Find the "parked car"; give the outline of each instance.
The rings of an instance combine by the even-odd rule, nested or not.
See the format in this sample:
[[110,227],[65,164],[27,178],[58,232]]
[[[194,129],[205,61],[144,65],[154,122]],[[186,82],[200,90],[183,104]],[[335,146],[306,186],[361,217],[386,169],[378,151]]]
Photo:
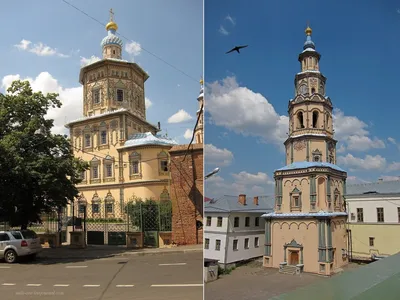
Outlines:
[[34,231],[30,230],[23,230],[17,231],[11,230],[9,231],[0,231],[0,259],[4,258],[7,263],[15,263],[19,257],[28,257],[35,260],[37,254],[42,250],[40,239]]

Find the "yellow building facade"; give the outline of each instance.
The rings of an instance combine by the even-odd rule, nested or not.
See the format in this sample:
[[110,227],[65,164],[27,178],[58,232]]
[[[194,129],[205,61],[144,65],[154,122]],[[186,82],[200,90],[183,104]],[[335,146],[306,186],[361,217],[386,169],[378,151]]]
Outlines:
[[325,275],[331,275],[338,269],[348,263],[347,252],[346,212],[344,205],[344,199],[347,173],[336,165],[336,143],[332,119],[332,103],[325,93],[326,79],[321,72],[319,63],[321,55],[315,50],[315,45],[311,38],[312,30],[308,27],[306,31],[306,40],[303,49],[298,58],[302,70],[295,77],[295,97],[288,103],[289,123],[288,137],[284,144],[286,149],[286,166],[275,171],[275,207],[274,212],[263,215],[266,221],[264,260],[264,266],[278,268],[286,273],[296,273],[307,272]]
[[395,254],[400,252],[400,240],[394,237],[400,236],[400,180],[388,181],[380,180],[377,182],[347,185],[347,192],[346,199],[349,215],[348,224],[350,245],[349,250],[349,254],[352,260],[361,261],[370,261]]
[[101,60],[91,62],[80,70],[79,80],[83,87],[83,118],[69,122],[65,125],[70,131],[71,146],[75,156],[90,164],[90,169],[82,173],[83,182],[79,185],[80,197],[75,201],[74,216],[82,217],[86,207],[86,219],[122,219],[126,218],[125,204],[134,196],[143,200],[149,199],[158,200],[169,200],[170,186],[169,156],[168,152],[171,147],[177,144],[174,140],[157,134],[160,130],[160,125],[156,126],[146,121],[145,90],[145,83],[149,76],[141,67],[134,63],[122,59],[122,50],[123,42],[116,34],[118,27],[111,14],[110,22],[106,25],[107,35],[101,42],[103,56]]

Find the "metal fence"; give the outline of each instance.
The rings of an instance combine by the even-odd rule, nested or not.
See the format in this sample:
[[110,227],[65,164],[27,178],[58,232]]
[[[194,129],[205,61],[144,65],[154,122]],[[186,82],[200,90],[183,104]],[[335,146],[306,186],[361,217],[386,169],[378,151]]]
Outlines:
[[[84,231],[87,244],[92,245],[126,245],[126,232],[139,232],[143,234],[143,247],[158,247],[160,233],[172,231],[172,204],[170,200],[153,201],[153,200],[123,203],[119,203],[106,201],[92,201],[91,203],[79,200],[72,204],[68,215],[65,208],[62,212],[56,212],[42,216],[42,223],[31,224],[27,227],[37,233],[60,233],[61,244],[67,242],[68,231]],[[19,227],[10,227],[6,222],[0,223],[0,230],[19,230]]]
[[87,244],[98,245],[126,245],[126,232],[139,232],[143,233],[143,247],[158,247],[158,243],[160,232],[168,232],[172,231],[172,206],[171,201],[153,201],[153,200],[134,202],[130,202],[121,204],[114,201],[99,201],[89,203],[85,201],[77,201],[73,207],[73,219],[81,222],[81,226],[78,226],[78,230],[82,230],[86,232],[86,240]]

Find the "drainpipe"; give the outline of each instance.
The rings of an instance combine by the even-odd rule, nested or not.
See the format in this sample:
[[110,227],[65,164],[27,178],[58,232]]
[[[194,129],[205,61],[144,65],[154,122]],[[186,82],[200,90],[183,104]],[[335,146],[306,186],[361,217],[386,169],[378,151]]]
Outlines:
[[228,242],[229,240],[228,236],[229,238],[230,221],[230,217],[231,215],[229,212],[228,217],[227,229],[226,236],[225,247],[224,264],[224,269],[226,266],[227,262],[228,246],[229,248]]

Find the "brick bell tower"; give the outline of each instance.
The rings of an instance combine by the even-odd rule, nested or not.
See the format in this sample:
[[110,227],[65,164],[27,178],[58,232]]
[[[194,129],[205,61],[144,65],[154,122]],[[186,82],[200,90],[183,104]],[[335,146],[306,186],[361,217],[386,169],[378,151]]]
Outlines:
[[275,208],[273,213],[262,215],[266,220],[266,228],[264,262],[264,266],[285,269],[289,268],[294,272],[308,272],[329,275],[336,269],[348,263],[347,258],[347,234],[345,226],[347,214],[345,210],[344,199],[347,173],[336,165],[336,142],[334,135],[332,116],[333,107],[330,98],[326,96],[326,78],[320,71],[320,62],[321,56],[317,51],[311,37],[312,29],[308,26],[305,31],[306,39],[302,51],[297,58],[300,63],[301,71],[295,75],[295,97],[288,102],[289,124],[289,134],[287,139],[284,143],[286,150],[286,166],[275,171]]

